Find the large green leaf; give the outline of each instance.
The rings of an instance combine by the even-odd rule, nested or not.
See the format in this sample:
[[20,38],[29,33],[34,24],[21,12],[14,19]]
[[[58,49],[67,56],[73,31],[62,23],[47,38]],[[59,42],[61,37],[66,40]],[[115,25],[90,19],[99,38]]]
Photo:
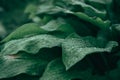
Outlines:
[[74,0],[61,0],[57,1],[53,0],[51,1],[47,1],[43,3],[43,4],[39,6],[37,14],[43,14],[41,13],[48,14],[55,14],[61,12],[65,12],[67,9],[70,10],[74,11],[76,9],[75,5],[76,6],[79,6],[77,8],[81,8],[82,9],[77,9],[80,11],[78,12],[83,12],[90,16],[97,16],[103,18],[105,18],[106,14],[106,10],[104,8],[100,10],[94,7],[90,4],[86,4],[84,0],[82,1],[76,0],[72,1]]
[[[71,0],[67,1],[69,0],[60,1],[56,2],[53,0],[53,3],[51,0],[51,3],[47,4],[47,3],[39,6],[38,13],[40,14],[44,13],[45,14],[54,14],[62,12],[65,13],[69,13],[77,16],[81,19],[91,23],[103,29],[104,28],[109,27],[110,25],[110,21],[104,21],[101,19],[105,18],[106,14],[106,12],[105,7],[103,10],[99,10],[95,8],[89,4],[86,4],[84,0],[82,1],[74,0],[76,1]],[[85,11],[80,10],[76,11],[72,10],[74,8],[76,9],[75,5],[76,7],[78,4],[79,8],[81,6],[84,10]],[[108,3],[112,3],[110,2],[112,1],[108,2]],[[70,6],[71,4],[73,6]],[[88,2],[90,3],[89,0]],[[106,2],[108,1],[103,1]],[[69,6],[67,6],[68,4]],[[49,6],[46,6],[47,5]],[[66,6],[63,6],[64,5]],[[47,7],[44,7],[45,6]]]
[[0,56],[0,79],[5,78],[7,78],[15,76],[22,73],[26,73],[30,75],[41,75],[43,71],[45,66],[47,65],[48,61],[37,58],[31,55],[29,55],[25,53],[22,52],[14,55],[8,55]]
[[38,24],[34,23],[27,23],[29,24],[24,24],[24,25],[18,28],[9,35],[4,39],[0,42],[7,42],[13,39],[17,39],[29,36],[36,35],[34,34],[46,33],[46,31],[42,29],[40,29]]
[[88,69],[84,71],[83,72],[80,68],[80,70],[78,69],[74,69],[70,71],[66,71],[65,68],[65,67],[60,59],[55,59],[57,60],[54,60],[50,62],[45,70],[45,73],[44,71],[42,78],[41,76],[40,80],[70,80],[76,78],[80,79],[79,78],[81,79],[82,78],[86,79],[85,78],[87,79],[87,76],[91,76],[91,72],[90,74],[91,70],[89,69]]
[[28,4],[24,12],[30,14],[29,17],[30,19],[35,17],[36,12],[37,8],[37,5],[33,4]]
[[52,20],[45,25],[44,25],[40,27],[38,24],[34,23],[29,23],[22,26],[17,29],[9,35],[4,39],[0,42],[7,42],[11,40],[16,39],[27,37],[29,37],[35,35],[49,33],[57,31],[56,33],[56,35],[58,31],[59,32],[64,33],[63,37],[68,35],[73,32],[74,32],[74,30],[71,25],[70,25],[63,20],[64,19],[59,18],[55,20]]
[[44,34],[43,35],[39,35],[27,38],[26,38],[15,40],[10,41],[5,44],[3,50],[2,48],[1,55],[5,54],[3,55],[10,54],[15,54],[19,52],[19,51],[23,51],[34,54],[38,53],[39,50],[43,48],[51,48],[56,46],[60,46],[60,45],[63,40],[63,39],[58,38],[50,35]]
[[112,48],[118,45],[117,42],[112,41],[108,42],[100,40],[99,40],[93,37],[89,37],[90,36],[86,37],[77,37],[79,38],[72,37],[74,38],[70,37],[67,38],[67,40],[66,38],[62,44],[62,55],[63,63],[64,63],[67,70],[77,63],[78,62],[82,60],[86,55],[93,53],[109,52],[111,52]]
[[[40,5],[38,9],[37,14],[44,14],[42,13],[51,14],[55,14],[60,12],[64,12],[64,9],[58,6],[51,5],[47,4],[42,4],[44,5]],[[47,5],[48,5],[48,6],[47,7]]]
[[[15,80],[14,79],[14,76],[25,73],[24,75],[27,74],[30,76],[34,75],[32,76],[36,77],[34,76],[41,76],[44,71],[45,68],[49,61],[50,62],[52,60],[53,60],[61,56],[61,48],[57,47],[52,47],[54,48],[45,48],[40,50],[39,53],[34,55],[26,53],[22,51],[23,52],[19,52],[16,54],[9,54],[0,56],[1,57],[0,60],[0,71],[1,69],[0,75],[0,79],[3,78],[5,78],[13,77],[13,79],[11,80]],[[24,79],[23,76],[22,79]],[[33,80],[35,79],[30,79]],[[10,78],[10,80],[12,79]]]
[[73,27],[69,24],[63,19],[61,18],[56,19],[58,20],[53,20],[49,21],[46,25],[39,27],[44,30],[49,31],[49,34],[53,34],[54,32],[54,35],[58,34],[60,31],[61,35],[60,33],[61,36],[65,36],[65,37],[74,32],[74,31]]
[[81,19],[91,23],[96,26],[100,28],[100,29],[104,29],[109,28],[110,24],[110,21],[106,20],[108,21],[103,21],[101,18],[97,17],[90,17],[87,15],[81,12],[74,12],[68,11],[65,13],[69,13],[74,15]]
[[[120,8],[120,0],[24,0],[24,2],[18,0],[14,0],[10,3],[10,1],[0,0],[0,10],[2,10],[0,17],[0,21],[4,24],[6,30],[9,34],[14,27],[14,26],[23,24],[27,23],[24,25],[18,28],[5,38],[0,44],[0,80],[38,80],[39,77],[42,80],[120,80],[120,60],[119,62],[120,56],[120,46],[117,44],[120,43],[120,15],[119,17],[120,12],[119,8]],[[25,15],[19,17],[19,16],[24,8],[25,4],[28,6],[25,11]],[[20,8],[13,5],[9,6],[12,3],[16,3],[16,2],[20,4]],[[1,30],[1,40],[4,36]],[[70,35],[72,32],[79,35],[73,35],[75,34]],[[33,22],[35,23],[28,23],[26,22]],[[35,76],[33,78],[28,76]],[[7,3],[9,5],[4,5]]]
[[[72,1],[74,0],[65,0],[67,4],[68,3],[72,5],[73,5],[73,7],[77,5],[79,8],[81,6],[82,7],[84,11],[83,12],[90,16],[96,16],[101,18],[105,18],[106,14],[106,10],[105,9],[101,7],[101,10],[97,9],[97,7],[93,7],[91,4],[87,4],[85,0],[81,1],[77,0]],[[79,10],[79,12],[82,12],[82,10]]]
[[[87,63],[80,63],[83,65],[79,66],[78,66],[68,71],[65,70],[65,66],[64,65],[60,59],[57,59],[52,61],[47,65],[47,69],[46,67],[45,71],[40,79],[41,80],[77,80],[75,79],[80,80],[109,80],[106,76],[94,75],[92,73],[92,69],[90,68],[85,69],[81,68],[85,65],[83,64],[89,64]],[[87,65],[86,65],[87,67],[89,66]]]
[[[106,18],[107,10],[103,7],[99,7],[104,9],[98,9],[90,4],[95,2],[93,1],[88,1],[82,0],[84,1],[74,0],[75,1],[71,0],[61,0],[57,1],[53,0],[51,1],[46,1],[41,5],[40,5],[38,9],[37,14],[51,14],[56,15],[57,13],[61,13],[60,16],[61,14],[65,15],[67,14],[65,13],[69,13],[67,15],[70,14],[72,14],[76,16],[81,19],[91,23],[96,26],[100,27],[102,29],[108,28],[110,25],[110,21],[105,19]],[[113,1],[102,1],[98,2],[101,4],[101,3],[105,5],[103,6],[106,6],[107,4],[111,4],[112,2]],[[79,7],[80,9],[79,8],[76,12],[76,5],[78,9]],[[87,1],[88,3],[88,4],[86,3]],[[104,3],[106,2],[106,5]],[[107,21],[104,21],[105,20]]]

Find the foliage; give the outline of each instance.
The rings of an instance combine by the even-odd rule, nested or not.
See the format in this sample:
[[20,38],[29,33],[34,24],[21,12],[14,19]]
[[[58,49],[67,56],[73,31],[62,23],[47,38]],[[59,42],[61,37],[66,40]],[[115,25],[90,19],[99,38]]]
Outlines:
[[[23,23],[21,21],[17,21],[22,23],[23,25],[17,28],[17,29],[0,41],[0,79],[5,80],[19,80],[19,76],[23,80],[120,80],[120,54],[119,49],[120,51],[120,44],[119,46],[120,40],[120,16],[117,14],[120,14],[119,8],[120,6],[120,2],[117,0],[41,0],[37,1],[37,0],[31,2],[26,0],[26,7],[23,14],[27,16],[23,21]],[[4,18],[2,21],[4,22]],[[23,24],[25,22],[27,24]]]

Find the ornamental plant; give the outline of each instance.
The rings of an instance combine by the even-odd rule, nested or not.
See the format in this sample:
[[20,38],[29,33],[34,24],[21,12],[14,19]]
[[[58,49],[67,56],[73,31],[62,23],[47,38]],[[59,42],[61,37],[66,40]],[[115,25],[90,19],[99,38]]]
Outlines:
[[0,42],[1,49],[0,50],[0,79],[6,80],[19,80],[21,78],[20,80],[119,80],[120,78],[120,51],[119,53],[120,48],[119,44],[120,36],[120,10],[119,12],[120,4],[120,0],[40,0],[40,2],[35,4],[29,4],[25,10],[25,14],[28,14],[31,22],[24,24],[18,28],[6,37]]

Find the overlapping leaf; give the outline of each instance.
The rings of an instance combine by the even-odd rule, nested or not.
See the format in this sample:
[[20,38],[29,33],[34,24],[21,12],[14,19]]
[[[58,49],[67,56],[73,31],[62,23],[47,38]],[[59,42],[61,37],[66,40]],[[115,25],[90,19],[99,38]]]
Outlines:
[[[106,76],[94,75],[92,74],[92,70],[93,69],[89,68],[85,70],[82,70],[81,66],[78,66],[78,67],[68,71],[65,70],[65,67],[60,59],[56,59],[56,60],[51,61],[48,65],[44,73],[43,72],[43,76],[39,79],[42,80],[77,80],[75,79],[79,80],[83,79],[81,80],[109,80]],[[84,63],[82,66],[85,64],[86,64],[88,63]]]
[[43,76],[39,79],[42,80],[70,80],[76,78],[80,78],[81,80],[81,77],[85,79],[86,78],[87,80],[87,76],[91,76],[91,72],[90,74],[91,70],[87,69],[89,70],[82,71],[82,69],[80,72],[78,68],[78,70],[76,69],[77,70],[72,70],[67,72],[65,69],[65,67],[60,59],[56,59],[56,60],[51,61],[48,65],[44,73],[43,72]]
[[[91,23],[96,26],[100,27],[101,29],[105,29],[105,28],[110,26],[110,22],[109,20],[105,21],[101,19],[103,19],[103,17],[104,19],[107,13],[105,9],[104,9],[101,11],[95,8],[89,4],[86,4],[84,0],[82,1],[75,0],[71,0],[67,1],[69,0],[63,0],[65,1],[60,1],[56,2],[54,1],[48,4],[44,4],[39,6],[38,13],[39,14],[44,14],[42,13],[47,14],[56,14],[62,12],[66,14],[66,13],[75,15],[76,16],[81,19]],[[75,8],[73,7],[77,5],[79,5],[79,7],[81,6],[84,10],[85,11],[80,10],[76,11],[72,10],[72,8]],[[72,6],[66,6],[67,5],[74,5]],[[64,3],[65,6],[63,6]],[[110,1],[109,3],[111,3]]]
[[27,52],[19,52],[16,54],[12,54],[2,55],[0,59],[0,79],[4,78],[8,78],[20,75],[21,74],[25,73],[24,75],[26,74],[30,76],[32,75],[33,76],[41,76],[47,64],[52,60],[57,58],[61,56],[61,49],[57,47],[53,47],[55,48],[45,48],[39,51],[39,53],[34,55],[26,53]]
[[[85,14],[80,12],[75,12],[77,13],[70,12],[70,13],[76,16],[81,19],[91,23],[94,25],[95,25],[101,29],[105,29],[109,27],[110,25],[110,21],[104,21],[100,18],[99,17],[93,18],[95,17],[89,17],[89,16]],[[69,13],[69,12],[68,12],[68,13]]]
[[[40,80],[74,80],[78,79],[87,80],[110,80],[112,79],[119,80],[119,75],[120,71],[119,66],[119,62],[117,68],[114,64],[113,66],[112,63],[116,64],[118,60],[113,56],[115,56],[119,57],[119,45],[118,47],[120,33],[119,18],[119,1],[117,0],[39,0],[40,3],[34,4],[30,4],[26,10],[25,13],[30,13],[29,18],[30,19],[32,19],[34,23],[29,23],[22,26],[9,35],[3,40],[4,44],[0,45],[0,79],[5,78],[13,77],[15,76],[23,73],[31,75],[35,75],[40,76]],[[101,71],[95,66],[99,66],[100,64],[103,68],[104,66],[106,70]],[[78,35],[73,35],[75,34],[70,35],[71,33],[80,34]],[[95,55],[100,53],[100,57]],[[118,55],[114,55],[117,51]],[[107,53],[103,55],[101,53]],[[99,64],[99,58],[101,62]],[[100,73],[103,75],[98,75]],[[116,41],[111,41],[111,40],[115,40]],[[117,25],[114,23],[118,23]],[[92,53],[96,53],[96,54],[92,54]],[[103,59],[103,63],[102,61],[101,59]],[[113,26],[110,25],[112,24]],[[112,54],[107,54],[110,53]],[[95,60],[97,61],[92,61]]]
[[[97,9],[97,7],[93,7],[91,4],[89,4],[89,2],[86,3],[86,1],[84,0],[83,1],[79,1],[79,0],[70,0],[68,1],[68,0],[65,0],[65,2],[70,4],[74,6],[76,6],[77,5],[78,7],[77,8],[82,7],[84,10],[83,12],[86,13],[87,15],[89,15],[89,16],[96,16],[101,18],[105,18],[106,14],[107,13],[105,9],[101,7],[101,10],[100,9]],[[81,11],[79,10],[80,12],[82,12],[82,10]],[[88,3],[88,4],[87,3]]]
[[60,46],[60,45],[63,40],[63,39],[58,38],[50,35],[44,34],[43,35],[39,35],[28,38],[19,39],[17,40],[13,40],[5,44],[4,47],[1,52],[1,55],[14,54],[18,53],[19,51],[23,51],[34,54],[38,53],[39,50],[43,48],[51,48],[56,46]]
[[17,29],[9,35],[4,39],[0,42],[7,42],[14,39],[17,39],[29,36],[41,33],[46,33],[46,31],[42,29],[40,29],[38,24],[34,23],[27,23],[29,24],[25,24]]
[[66,36],[73,32],[74,32],[74,30],[71,25],[70,25],[63,20],[64,19],[59,18],[55,20],[53,20],[49,22],[45,25],[40,27],[38,24],[34,23],[29,23],[24,25],[20,27],[9,35],[4,39],[0,42],[7,42],[11,40],[16,39],[27,37],[35,35],[49,33],[50,32],[54,32],[52,33],[57,32],[55,33],[59,32],[58,33],[60,32],[65,34],[62,36]]
[[108,42],[105,41],[105,42],[101,40],[98,40],[93,37],[86,37],[72,38],[73,37],[65,39],[63,43],[62,44],[62,51],[63,49],[62,54],[63,63],[65,64],[67,70],[77,63],[78,62],[82,60],[86,55],[93,53],[109,52],[113,49],[112,48],[118,45],[117,42],[112,41]]
[[[53,0],[52,1],[48,1],[39,6],[37,14],[43,14],[41,13],[49,14],[53,14],[61,12],[65,12],[66,9],[71,10],[75,11],[74,10],[74,6],[79,6],[76,8],[78,8],[82,7],[80,11],[82,12],[84,10],[84,14],[85,13],[90,16],[97,16],[103,18],[106,16],[106,11],[104,8],[101,12],[99,9],[97,9],[91,5],[90,4],[86,4],[84,0],[83,1],[75,0],[63,0],[59,1],[61,0],[57,1]],[[83,10],[82,9],[83,7]]]
[[5,78],[7,78],[15,76],[22,73],[26,73],[32,75],[38,75],[42,74],[43,71],[45,66],[47,65],[48,61],[37,58],[36,58],[33,56],[27,55],[23,53],[19,53],[21,54],[11,55],[5,55],[0,57],[0,79]]

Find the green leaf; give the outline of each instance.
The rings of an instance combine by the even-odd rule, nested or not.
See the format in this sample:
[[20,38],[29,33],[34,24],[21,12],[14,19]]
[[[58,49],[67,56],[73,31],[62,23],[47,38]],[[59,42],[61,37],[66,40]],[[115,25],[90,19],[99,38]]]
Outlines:
[[61,42],[64,40],[50,35],[44,34],[43,35],[39,35],[27,38],[26,38],[15,40],[10,41],[5,44],[4,47],[1,52],[1,55],[14,54],[18,53],[20,51],[24,51],[28,53],[34,54],[38,53],[39,50],[43,48],[51,48],[56,46],[60,46]]
[[53,31],[57,32],[56,31],[62,32],[68,34],[66,35],[73,33],[74,31],[74,30],[71,25],[67,23],[64,19],[60,18],[56,19],[58,20],[53,20],[49,21],[46,25],[40,27],[43,28],[41,29],[51,32],[55,32]]
[[49,15],[45,15],[42,20],[43,23],[45,24],[49,22],[49,21],[53,19],[53,17]]
[[[63,12],[63,14],[66,13],[72,14],[76,16],[81,19],[91,23],[96,26],[100,27],[102,29],[108,28],[110,25],[110,21],[108,20],[104,21],[101,19],[105,19],[107,12],[107,10],[103,7],[104,8],[100,10],[98,9],[97,9],[90,4],[85,3],[85,2],[84,0],[82,1],[74,0],[76,1],[71,0],[67,1],[69,0],[59,1],[57,2],[53,0],[54,1],[52,1],[49,3],[45,2],[45,3],[39,6],[38,13],[36,14],[54,14],[54,15],[58,13]],[[83,9],[83,11],[81,10],[74,11],[74,7],[76,9],[75,5],[76,6],[81,6]],[[108,3],[112,3],[110,2],[112,1],[108,2]],[[89,0],[88,2],[90,3]]]
[[35,17],[37,8],[38,6],[34,4],[28,4],[24,12],[25,13],[31,14],[29,16],[30,19],[34,17]]
[[[75,79],[80,80],[109,80],[106,76],[94,75],[92,73],[92,69],[90,67],[86,69],[81,68],[84,66],[86,66],[84,65],[89,63],[84,62],[79,64],[82,64],[78,66],[77,66],[72,69],[71,69],[68,71],[65,70],[65,68],[64,64],[63,64],[61,59],[57,59],[52,61],[47,65],[47,66],[45,70],[45,71],[40,79],[41,80],[77,80]],[[87,66],[89,65],[86,65]]]
[[65,9],[55,3],[63,3],[62,6],[66,6],[66,5],[63,5],[64,3],[63,3],[64,1],[63,2],[59,0],[60,1],[50,0],[50,1],[44,1],[45,2],[38,6],[37,13],[36,14],[56,14],[61,12],[64,12]]
[[[104,9],[100,8],[102,9],[100,10],[95,7],[94,7],[90,4],[85,3],[85,0],[81,1],[75,0],[76,1],[70,0],[69,1],[67,0],[66,1],[66,3],[72,4],[73,6],[73,7],[77,5],[77,6],[81,7],[80,6],[82,7],[84,11],[83,12],[85,13],[86,14],[90,16],[96,16],[101,18],[105,18],[106,14],[106,10],[103,8]],[[82,11],[82,10],[79,10],[79,12],[82,12]]]
[[22,26],[17,29],[9,35],[4,39],[1,41],[1,43],[11,41],[9,40],[17,39],[21,38],[28,37],[35,35],[49,33],[49,34],[52,33],[52,34],[57,31],[59,34],[59,32],[64,33],[63,37],[65,37],[71,33],[75,31],[74,30],[71,25],[70,25],[63,20],[64,19],[59,18],[58,19],[49,21],[47,24],[40,27],[39,26],[38,24],[34,23],[29,23]]
[[63,0],[59,1],[61,0],[57,1],[53,0],[51,1],[47,1],[43,3],[43,4],[38,7],[37,15],[38,14],[56,14],[61,12],[65,12],[66,10],[70,10],[74,12],[76,9],[75,5],[76,6],[79,6],[76,8],[82,8],[77,10],[79,10],[79,12],[83,12],[90,16],[97,16],[103,18],[105,18],[106,14],[106,12],[105,8],[104,8],[100,10],[95,7],[94,7],[90,4],[85,3],[85,1],[84,0],[82,1],[74,0],[76,1],[70,0]]
[[[14,80],[14,76],[18,75],[17,77],[18,79],[19,74],[24,73],[30,76],[33,75],[35,77],[37,76],[41,76],[44,71],[45,68],[49,61],[50,62],[52,60],[53,60],[61,56],[61,48],[57,47],[53,47],[55,48],[45,48],[40,50],[39,53],[38,53],[34,55],[23,52],[20,52],[16,54],[9,54],[0,56],[1,57],[0,60],[0,71],[2,68],[2,71],[0,73],[0,79],[3,78],[8,78],[9,80],[9,77],[13,77]],[[34,78],[30,79],[33,80],[33,79]],[[22,78],[23,80],[23,77]]]
[[47,65],[48,61],[40,59],[30,55],[23,53],[17,53],[19,54],[11,55],[5,55],[0,57],[0,79],[5,78],[6,78],[12,77],[18,75],[22,73],[26,73],[30,75],[41,75],[43,71],[45,66]]
[[74,12],[76,13],[69,11],[68,11],[65,13],[69,13],[74,15],[81,19],[91,23],[96,26],[99,27],[99,28],[104,30],[105,29],[109,27],[110,25],[110,21],[106,20],[108,21],[103,21],[101,18],[97,17],[90,17],[87,15],[81,12]]
[[56,20],[51,20],[50,22],[43,26],[41,28],[47,31],[50,31],[47,33],[53,35],[57,37],[64,38],[68,36],[70,34],[74,32],[75,32],[73,28],[70,24],[66,23],[65,23],[63,19],[60,18]]
[[[0,9],[2,9],[2,12],[0,12],[0,22],[3,23],[7,33],[10,33],[12,29],[17,28],[14,26],[26,23],[26,25],[21,26],[14,31],[9,35],[2,41],[0,41],[0,80],[38,80],[40,77],[40,80],[120,80],[120,59],[119,61],[120,55],[120,44],[119,46],[120,40],[120,12],[119,8],[120,8],[120,0],[24,0],[24,2],[19,0],[14,0],[10,1],[0,0]],[[4,30],[0,29],[0,40],[2,40],[5,36]],[[12,3],[16,4],[18,6],[14,6]],[[26,10],[23,8],[27,7]],[[28,22],[33,22],[31,23],[27,23]],[[25,10],[25,12],[22,11]]]
[[75,78],[79,78],[77,79],[81,78],[79,79],[84,78],[82,79],[87,80],[87,76],[91,76],[91,72],[90,74],[91,70],[89,69],[88,69],[84,71],[80,69],[79,70],[80,66],[78,69],[75,69],[68,71],[65,70],[65,66],[64,65],[60,59],[55,59],[57,60],[54,60],[50,62],[45,70],[45,73],[44,71],[42,78],[41,76],[40,80],[70,80]]
[[46,33],[46,31],[42,29],[40,29],[38,24],[34,23],[27,23],[29,24],[24,24],[24,25],[18,28],[9,35],[4,39],[0,42],[2,43],[3,42],[7,42],[14,39],[17,39],[25,37],[34,35],[42,33]]
[[[43,14],[41,13],[50,14],[54,14],[62,12],[65,13],[70,13],[70,12],[79,17],[79,18],[91,23],[101,28],[108,27],[110,25],[110,21],[104,21],[101,19],[105,18],[107,11],[106,13],[105,7],[103,10],[99,10],[95,8],[89,4],[84,3],[86,2],[76,0],[76,1],[71,0],[67,1],[69,0],[63,0],[65,1],[60,1],[56,2],[54,1],[50,3],[49,2],[49,6],[46,5],[48,5],[46,1],[46,4],[40,5],[38,10],[38,14]],[[81,10],[74,12],[75,11],[70,8],[73,8],[77,5],[81,6],[84,10],[84,11]],[[73,6],[67,6],[68,4],[71,5]],[[64,5],[66,6],[63,6]]]
[[[43,13],[46,13],[46,14],[56,14],[56,13],[63,12],[65,10],[62,8],[58,6],[54,6],[54,5],[48,5],[48,4],[45,5],[45,4],[39,6],[38,11],[37,11],[37,14],[43,14]],[[47,5],[48,5],[48,6]]]
[[73,39],[71,36],[67,38],[67,40],[66,38],[62,44],[62,56],[63,62],[66,68],[66,70],[70,69],[70,68],[76,64],[76,63],[80,61],[87,55],[93,53],[109,52],[111,52],[112,48],[116,46],[118,46],[117,42],[113,41],[108,42],[96,39],[96,38],[88,36],[89,37],[81,37],[77,38],[73,37]]

